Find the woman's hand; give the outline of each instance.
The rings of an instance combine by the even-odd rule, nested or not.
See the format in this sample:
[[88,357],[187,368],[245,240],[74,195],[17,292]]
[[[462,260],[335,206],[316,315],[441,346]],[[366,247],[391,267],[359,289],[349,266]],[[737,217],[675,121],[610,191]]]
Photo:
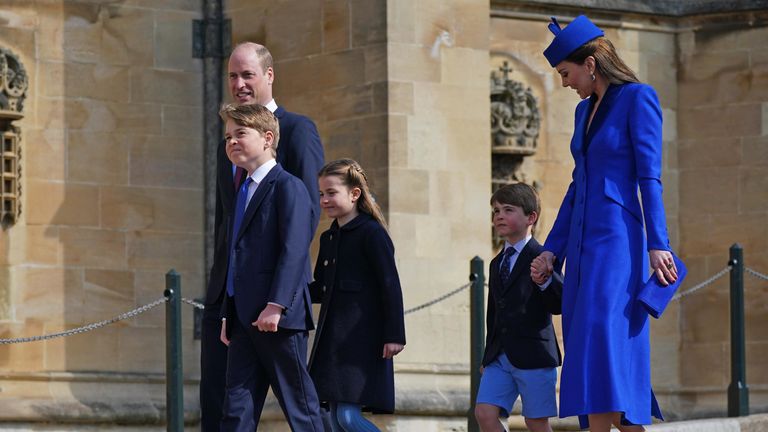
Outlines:
[[383,350],[383,358],[388,359],[392,358],[399,353],[404,349],[404,345],[396,343],[385,343]]
[[660,282],[665,286],[675,282],[678,276],[677,269],[671,252],[664,250],[650,250],[649,255],[650,265]]

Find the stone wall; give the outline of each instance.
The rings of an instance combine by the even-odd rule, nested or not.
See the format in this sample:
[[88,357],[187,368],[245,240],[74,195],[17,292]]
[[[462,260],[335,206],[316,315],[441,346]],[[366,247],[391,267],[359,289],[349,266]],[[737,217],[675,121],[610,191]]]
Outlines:
[[[0,14],[0,44],[20,57],[31,79],[23,119],[17,123],[22,128],[22,214],[18,224],[0,232],[0,296],[5,302],[0,319],[0,337],[7,338],[53,333],[111,317],[162,297],[165,272],[174,267],[181,275],[186,297],[196,297],[202,293],[202,199],[201,65],[191,58],[191,20],[200,16],[200,0],[157,2],[148,0],[35,2],[4,0]],[[164,413],[164,310],[162,306],[138,317],[88,333],[61,339],[0,347],[2,420],[40,419],[157,421]],[[194,378],[198,376],[198,351],[191,334],[191,309],[186,309],[184,324],[184,367],[190,383],[187,406],[192,413],[198,408]]]
[[[764,42],[768,39],[767,14],[763,12],[759,14],[691,20],[679,37],[679,145],[680,249],[689,265],[691,281],[700,281],[726,266],[729,246],[738,242],[744,249],[745,265],[768,274],[768,119],[768,52]],[[680,382],[685,393],[681,397],[681,410],[696,416],[723,414],[726,406],[726,389],[730,381],[729,280],[725,277],[701,293],[684,299],[680,313]],[[768,410],[768,369],[764,358],[768,355],[768,307],[768,283],[745,274],[747,381],[750,387],[750,400],[753,413]]]

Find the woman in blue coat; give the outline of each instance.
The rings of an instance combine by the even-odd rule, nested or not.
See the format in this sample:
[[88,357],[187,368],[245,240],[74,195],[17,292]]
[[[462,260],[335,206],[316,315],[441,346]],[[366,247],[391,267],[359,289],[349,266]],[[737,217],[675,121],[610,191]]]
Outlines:
[[620,59],[602,31],[582,15],[562,30],[554,18],[549,27],[556,37],[543,53],[562,78],[562,86],[574,89],[583,100],[576,107],[574,132],[570,148],[575,164],[572,178],[553,227],[544,245],[545,250],[535,263],[551,271],[553,265],[566,263],[562,304],[562,321],[565,357],[561,375],[560,417],[579,415],[581,427],[596,431],[609,431],[612,423],[624,431],[642,431],[642,424],[651,424],[651,416],[662,417],[651,388],[648,312],[636,301],[637,292],[649,275],[649,264],[663,284],[672,282],[678,277],[669,245],[662,196],[661,170],[662,150],[662,113],[653,87],[640,83],[630,68]]

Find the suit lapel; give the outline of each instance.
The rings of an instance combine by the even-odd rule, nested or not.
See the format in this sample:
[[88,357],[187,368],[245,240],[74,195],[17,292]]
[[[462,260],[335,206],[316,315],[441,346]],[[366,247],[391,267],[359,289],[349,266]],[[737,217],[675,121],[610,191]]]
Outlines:
[[[602,126],[611,110],[609,110],[616,97],[620,92],[622,86],[613,85],[609,85],[597,110],[587,131],[585,142],[587,149],[591,141]],[[587,120],[591,110],[592,104],[590,104],[587,115]]]
[[507,283],[503,288],[503,292],[506,292],[508,289],[516,284],[516,280],[526,271],[530,271],[526,263],[532,261],[535,256],[534,245],[538,245],[535,239],[531,238],[518,256],[514,266],[511,271]]
[[277,106],[279,107],[275,110],[274,114],[278,119],[279,120],[284,116],[286,111],[285,110],[282,106]]
[[490,264],[489,287],[500,287],[499,292],[503,291],[503,287],[501,287],[500,269],[499,269],[501,257],[503,256],[503,248],[502,251],[493,258]]
[[572,140],[573,150],[574,148],[573,155],[581,155],[584,150],[586,135],[586,128],[589,116],[590,108],[590,104],[585,104],[585,108],[580,111],[577,111],[577,116],[575,124],[575,129]]
[[236,191],[234,189],[233,172],[232,168],[233,166],[226,155],[226,152],[225,148],[226,144],[223,140],[220,144],[219,149],[220,154],[218,158],[218,170],[217,174],[219,178],[219,184],[222,189],[221,192],[221,201],[225,214],[230,214],[234,209],[234,199],[236,195]]
[[234,244],[238,241],[245,231],[265,198],[273,187],[276,180],[282,169],[279,165],[275,165],[259,184],[246,209],[240,229]]

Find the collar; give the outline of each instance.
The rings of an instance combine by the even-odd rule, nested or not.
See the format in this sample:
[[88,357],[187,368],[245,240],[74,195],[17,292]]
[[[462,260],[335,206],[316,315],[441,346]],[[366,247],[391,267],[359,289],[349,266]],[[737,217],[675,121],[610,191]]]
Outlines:
[[276,103],[274,98],[272,99],[264,106],[268,109],[274,114],[278,107],[278,106]]
[[271,159],[260,166],[249,176],[253,181],[254,183],[259,184],[266,176],[269,172],[277,163],[275,159]]
[[507,241],[505,240],[504,244],[504,248],[502,252],[506,252],[507,248],[512,247],[516,252],[519,255],[532,237],[532,235],[528,234],[525,238],[513,244],[511,244]]
[[331,225],[330,229],[337,231],[339,230],[346,231],[354,229],[360,226],[370,219],[372,219],[372,216],[364,212],[360,211],[358,215],[352,220],[347,223],[343,226],[339,228],[338,222],[335,218]]

